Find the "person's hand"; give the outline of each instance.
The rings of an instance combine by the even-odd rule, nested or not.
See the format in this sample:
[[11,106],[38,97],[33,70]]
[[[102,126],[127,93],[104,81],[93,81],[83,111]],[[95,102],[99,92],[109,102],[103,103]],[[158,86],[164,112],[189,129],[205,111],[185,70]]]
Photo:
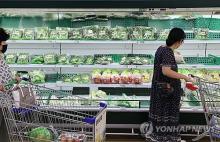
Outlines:
[[5,92],[6,91],[4,86],[2,85],[0,85],[0,90],[1,92]]
[[195,79],[190,76],[186,76],[184,80],[187,82],[190,82],[195,83],[197,81]]
[[15,79],[18,85],[21,81],[21,78],[18,76],[16,76]]

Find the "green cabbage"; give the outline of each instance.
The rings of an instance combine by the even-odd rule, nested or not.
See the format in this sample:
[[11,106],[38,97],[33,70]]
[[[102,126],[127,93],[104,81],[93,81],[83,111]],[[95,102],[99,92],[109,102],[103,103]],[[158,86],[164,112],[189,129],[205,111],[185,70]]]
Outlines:
[[35,70],[31,72],[29,72],[30,78],[31,76],[31,81],[34,83],[45,83],[45,76],[44,72],[43,72],[39,70]]
[[22,39],[23,33],[23,29],[13,29],[10,35],[10,38],[13,40],[18,40]]
[[73,28],[75,29],[71,29],[69,32],[69,39],[74,40],[78,40],[83,38],[82,31],[82,29],[78,28]]
[[49,37],[49,28],[47,27],[39,27],[35,29],[36,34],[35,32],[36,36],[35,38],[38,40],[47,40]]
[[35,33],[33,29],[24,29],[23,38],[21,39],[26,40],[34,40],[35,36],[34,38]]
[[58,58],[58,64],[69,64],[69,60],[67,55],[65,54],[61,54],[63,55],[59,55]]
[[126,28],[117,26],[117,27],[111,29],[111,38],[114,40],[127,40],[128,38],[128,33]]
[[51,131],[44,127],[37,127],[39,128],[35,128],[31,130],[28,134],[30,138],[33,142],[45,142],[52,141],[53,137],[51,133]]
[[44,63],[44,59],[43,55],[33,55],[31,59],[31,63],[34,64],[43,64]]

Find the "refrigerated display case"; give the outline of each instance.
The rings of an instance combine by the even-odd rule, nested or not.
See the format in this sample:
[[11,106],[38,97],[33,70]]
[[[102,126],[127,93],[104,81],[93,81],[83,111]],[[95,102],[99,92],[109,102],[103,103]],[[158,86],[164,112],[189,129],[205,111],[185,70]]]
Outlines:
[[[153,10],[127,9],[105,9],[90,11],[83,9],[78,10],[70,9],[37,9],[32,10],[28,9],[17,9],[17,11],[10,9],[1,9],[0,26],[6,28],[11,35],[11,39],[8,41],[9,47],[7,52],[6,59],[14,71],[28,71],[34,82],[49,88],[63,91],[71,95],[79,95],[87,98],[107,101],[109,105],[107,116],[107,128],[109,133],[126,133],[131,134],[138,133],[139,126],[148,119],[147,115],[149,108],[149,103],[154,53],[158,47],[165,44],[165,40],[168,33],[171,28],[176,27],[182,28],[186,31],[187,37],[179,51],[183,57],[185,63],[179,65],[180,71],[185,74],[195,74],[214,82],[220,82],[220,66],[219,62],[220,54],[220,16],[215,8],[211,9],[169,9],[165,10],[157,9]],[[188,91],[184,97],[181,112],[180,123],[186,125],[206,125],[200,100],[196,94]],[[48,105],[50,101],[55,102],[47,92],[42,93],[48,97]],[[94,111],[94,108],[82,108],[87,110]],[[62,96],[63,99],[69,96]]]

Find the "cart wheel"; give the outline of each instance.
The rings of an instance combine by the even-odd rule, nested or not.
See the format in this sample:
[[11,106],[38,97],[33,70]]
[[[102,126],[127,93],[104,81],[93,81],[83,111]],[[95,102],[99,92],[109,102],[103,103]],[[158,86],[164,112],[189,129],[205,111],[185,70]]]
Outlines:
[[150,135],[153,131],[153,127],[151,122],[144,122],[146,123],[142,123],[140,126],[140,132],[143,137],[147,138],[149,134]]

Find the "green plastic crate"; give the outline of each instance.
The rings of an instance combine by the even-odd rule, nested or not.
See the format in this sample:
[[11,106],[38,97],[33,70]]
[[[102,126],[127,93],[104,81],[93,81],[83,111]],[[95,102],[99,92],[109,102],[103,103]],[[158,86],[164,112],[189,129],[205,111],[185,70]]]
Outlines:
[[187,30],[185,29],[190,29],[194,28],[194,20],[177,19],[176,19],[150,19],[148,22],[148,26],[150,27],[154,27],[158,29],[158,30],[165,29],[171,29],[175,27],[181,28]]
[[220,57],[209,54],[208,56],[214,58],[215,65],[220,65]]
[[45,78],[46,82],[54,83],[55,82],[58,80],[58,73],[54,74],[46,74]]
[[209,39],[215,40],[220,39],[220,31],[209,31],[208,38]]
[[199,18],[195,19],[195,28],[209,28],[211,30],[220,30],[220,19],[218,18]]
[[215,61],[213,57],[184,57],[184,59],[187,65],[188,64],[200,64],[211,65],[215,65]]
[[186,35],[186,39],[189,40],[194,39],[194,35],[195,36],[193,31],[185,31]]
[[113,62],[116,63],[120,63],[120,62],[122,58],[123,57],[127,55],[119,54],[113,54],[112,57]]

